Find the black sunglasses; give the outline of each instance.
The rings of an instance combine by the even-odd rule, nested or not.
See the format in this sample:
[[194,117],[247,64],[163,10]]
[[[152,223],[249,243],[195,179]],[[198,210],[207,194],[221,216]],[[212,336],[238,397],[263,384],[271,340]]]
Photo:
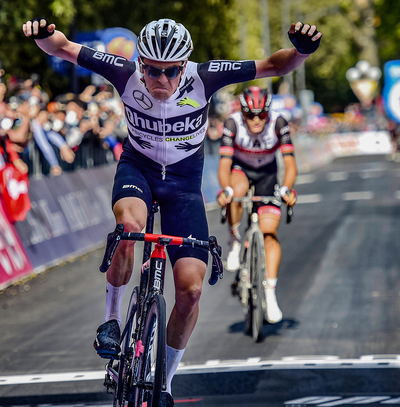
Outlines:
[[245,118],[249,120],[253,120],[256,116],[259,117],[260,120],[264,120],[268,118],[269,117],[269,113],[264,111],[257,114],[251,113],[253,112],[244,113],[244,112],[242,113]]
[[142,64],[143,69],[145,70],[147,74],[150,78],[154,79],[159,78],[164,72],[165,76],[169,79],[175,79],[183,69],[183,65],[179,66],[173,66],[169,68],[163,68],[161,69],[150,65],[144,64]]

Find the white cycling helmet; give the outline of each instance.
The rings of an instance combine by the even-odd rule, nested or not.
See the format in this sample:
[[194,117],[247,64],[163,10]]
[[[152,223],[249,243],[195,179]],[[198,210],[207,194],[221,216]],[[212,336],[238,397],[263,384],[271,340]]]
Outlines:
[[139,55],[143,58],[147,58],[153,60],[165,62],[171,62],[184,61],[188,59],[193,49],[193,45],[189,31],[181,24],[169,19],[159,19],[161,20],[151,22],[144,27],[139,34],[137,42],[137,48]]

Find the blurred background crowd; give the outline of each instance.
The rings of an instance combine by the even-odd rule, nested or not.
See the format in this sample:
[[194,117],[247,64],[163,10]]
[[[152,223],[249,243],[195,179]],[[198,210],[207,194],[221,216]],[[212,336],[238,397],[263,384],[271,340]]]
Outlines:
[[[97,86],[89,85],[79,94],[69,93],[58,95],[52,101],[40,84],[39,75],[33,74],[29,79],[20,79],[12,75],[5,81],[4,71],[0,71],[0,137],[3,141],[0,148],[7,150],[9,157],[21,172],[28,173],[29,177],[57,176],[64,172],[117,162],[122,151],[122,144],[127,132],[122,103],[111,85],[104,84]],[[394,151],[398,151],[398,126],[385,115],[383,106],[378,98],[370,109],[363,109],[361,104],[353,103],[346,107],[343,113],[324,114],[324,109],[319,103],[313,103],[306,115],[299,107],[293,96],[285,97],[274,95],[273,107],[280,111],[290,123],[294,139],[304,136],[322,137],[336,133],[381,130],[387,130],[391,132]],[[205,146],[205,154],[218,155],[224,120],[233,112],[239,110],[239,104],[236,96],[227,88],[214,95],[211,105],[209,125]]]
[[9,159],[23,172],[35,177],[60,175],[64,171],[71,171],[118,161],[122,148],[122,143],[127,133],[122,104],[115,95],[111,86],[103,85],[96,87],[92,85],[87,86],[81,94],[68,93],[60,95],[52,100],[42,88],[37,75],[33,75],[28,79],[21,79],[11,76],[7,82],[1,80],[0,87],[0,137],[6,142],[2,148],[7,151]]

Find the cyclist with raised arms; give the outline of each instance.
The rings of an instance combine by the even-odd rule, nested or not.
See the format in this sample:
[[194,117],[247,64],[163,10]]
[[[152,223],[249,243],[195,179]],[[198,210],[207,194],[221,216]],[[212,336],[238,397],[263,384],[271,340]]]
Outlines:
[[[290,135],[290,127],[286,119],[278,113],[270,110],[271,102],[271,94],[266,90],[256,86],[251,86],[238,96],[242,110],[233,114],[225,121],[220,151],[219,178],[222,189],[218,196],[218,201],[222,207],[229,204],[228,215],[228,221],[231,249],[228,254],[226,268],[231,271],[237,270],[240,265],[239,255],[241,246],[239,228],[243,211],[240,202],[232,202],[232,197],[244,197],[252,184],[255,188],[255,195],[273,196],[277,182],[277,166],[276,153],[279,148],[282,152],[285,169],[285,173],[280,191],[281,196],[286,205],[293,206],[296,201],[296,192],[292,189],[297,175],[297,170],[294,154],[294,150]],[[264,241],[267,271],[265,291],[266,301],[266,320],[271,323],[276,323],[282,320],[282,313],[277,303],[275,290],[281,258],[281,248],[277,235],[281,214],[280,208],[272,203],[266,205],[256,204],[260,228],[264,236]],[[235,294],[236,280],[231,288]]]
[[[62,32],[55,30],[55,25],[42,18],[28,21],[22,26],[25,35],[34,39],[39,47],[47,53],[64,59],[101,75],[113,84],[124,103],[129,135],[126,139],[115,177],[112,198],[112,207],[117,223],[123,223],[128,232],[141,232],[145,225],[148,212],[154,199],[160,204],[162,234],[181,236],[192,236],[202,240],[208,240],[208,230],[204,204],[201,192],[201,182],[204,159],[203,145],[207,127],[207,116],[210,99],[214,92],[229,84],[247,81],[257,78],[285,75],[299,66],[313,52],[318,48],[321,36],[314,25],[298,23],[290,25],[289,36],[296,48],[279,50],[267,59],[258,61],[211,61],[203,63],[195,63],[188,60],[193,48],[190,34],[184,26],[170,19],[161,19],[147,24],[138,35],[137,47],[139,55],[138,61],[129,61],[122,57],[98,51],[68,40]],[[207,265],[208,253],[200,249],[169,246],[168,251],[173,270],[175,287],[175,303],[167,327],[167,391],[162,394],[163,405],[172,406],[171,382],[198,317],[198,306]],[[120,352],[120,306],[123,293],[132,273],[134,256],[132,242],[124,241],[119,245],[107,274],[106,314],[104,322],[98,329],[94,346],[101,357],[113,357]]]

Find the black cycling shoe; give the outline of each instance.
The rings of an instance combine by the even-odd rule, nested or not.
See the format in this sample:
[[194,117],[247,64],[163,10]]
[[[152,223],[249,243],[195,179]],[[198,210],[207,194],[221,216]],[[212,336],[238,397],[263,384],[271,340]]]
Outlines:
[[97,331],[96,338],[93,345],[98,354],[103,358],[115,358],[119,354],[121,350],[120,345],[120,336],[121,336],[119,324],[117,320],[113,319],[104,323],[98,327]]
[[[161,396],[160,400],[159,407],[173,407],[174,405],[174,401],[172,395],[167,392],[161,392]],[[146,405],[147,407],[151,406],[151,393],[149,393],[146,401],[146,399],[145,398]]]
[[158,406],[163,407],[170,407],[174,406],[174,401],[172,395],[167,392],[162,392],[161,394],[160,405]]

